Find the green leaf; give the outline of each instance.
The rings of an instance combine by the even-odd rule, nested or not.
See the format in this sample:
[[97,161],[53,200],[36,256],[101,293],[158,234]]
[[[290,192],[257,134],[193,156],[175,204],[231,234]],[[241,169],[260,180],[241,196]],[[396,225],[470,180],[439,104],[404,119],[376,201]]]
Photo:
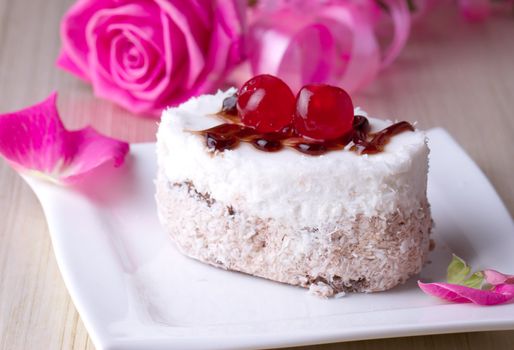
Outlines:
[[484,279],[484,274],[480,271],[476,271],[478,272],[473,273],[469,278],[464,281],[463,280],[463,285],[472,288],[481,289],[483,285]]
[[448,283],[458,284],[462,284],[470,273],[472,269],[467,265],[465,261],[456,255],[454,253],[452,260],[448,266],[447,273],[447,279]]

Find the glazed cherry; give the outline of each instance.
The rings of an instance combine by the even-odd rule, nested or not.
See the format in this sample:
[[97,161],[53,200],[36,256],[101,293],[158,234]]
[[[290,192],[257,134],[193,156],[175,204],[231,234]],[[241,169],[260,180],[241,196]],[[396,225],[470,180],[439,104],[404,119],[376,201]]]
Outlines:
[[241,119],[244,125],[251,127],[262,133],[279,131],[292,122],[295,108],[295,97],[288,85],[279,78],[269,75],[258,75],[246,82],[238,92],[237,109]]
[[352,101],[349,95],[342,89],[334,86],[324,85],[305,85],[299,92],[296,99],[296,111],[294,119],[294,126],[297,132],[302,136],[318,140],[329,140],[337,138],[344,135],[352,130],[354,111]]

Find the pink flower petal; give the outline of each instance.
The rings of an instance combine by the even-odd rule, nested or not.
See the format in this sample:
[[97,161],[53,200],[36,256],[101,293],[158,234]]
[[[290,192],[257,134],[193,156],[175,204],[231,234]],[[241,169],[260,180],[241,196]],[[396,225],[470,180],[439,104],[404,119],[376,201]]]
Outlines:
[[53,93],[45,101],[20,111],[6,114],[0,116],[0,154],[16,169],[21,172],[32,172],[41,173],[46,177],[58,182],[69,183],[78,180],[87,173],[108,161],[114,161],[115,168],[122,165],[129,148],[128,144],[102,135],[89,127],[75,131],[66,130],[59,116],[56,106],[57,93]]
[[83,70],[79,68],[76,64],[68,55],[64,50],[61,50],[58,57],[56,62],[57,66],[75,75],[79,78],[87,82],[90,80],[88,76],[88,75],[85,74]]
[[[62,19],[60,28],[62,47],[62,53],[56,63],[60,67],[81,78],[89,77],[89,68],[87,58],[89,54],[89,48],[86,41],[84,28],[93,14],[99,10],[106,7],[114,2],[110,0],[97,1],[85,0],[77,0],[65,14]],[[75,69],[70,69],[68,62],[72,62]]]
[[[174,28],[168,31],[169,20],[155,4],[149,3],[147,7],[135,4],[103,9],[93,15],[86,28],[86,35],[91,51],[89,62],[91,68],[90,73],[94,91],[96,96],[110,100],[135,113],[140,113],[146,116],[158,116],[162,112],[162,108],[170,102],[162,105],[158,102],[163,95],[167,93],[167,89],[176,89],[182,86],[181,82],[183,74],[180,70],[175,59],[168,47],[172,44],[177,53],[183,54],[182,50],[185,46],[181,45],[180,32],[172,40],[167,37],[168,32],[179,32]],[[142,72],[138,73],[122,68],[116,56],[119,50],[123,54],[118,45],[123,42],[131,45],[142,59]],[[157,23],[162,20],[162,29]],[[131,80],[127,77],[132,74]]]
[[185,85],[186,88],[191,88],[202,71],[205,64],[205,54],[204,56],[205,49],[203,46],[208,44],[204,42],[205,37],[198,33],[198,28],[191,21],[191,16],[188,16],[188,11],[183,8],[180,8],[180,2],[172,3],[174,2],[161,2],[162,7],[170,17],[173,22],[177,26],[184,36],[187,50],[189,57],[189,73]]
[[485,276],[485,278],[486,282],[494,286],[502,284],[514,284],[514,275],[512,275],[504,274],[495,270],[489,269],[482,271]]
[[240,63],[245,57],[245,49],[244,45],[243,34],[246,33],[247,26],[246,19],[246,7],[245,2],[236,0],[230,1],[219,1],[216,7],[216,17],[219,23],[222,27],[228,40],[227,45],[230,45],[229,55],[227,64],[232,67]]
[[460,303],[466,303],[471,302],[479,305],[483,305],[487,306],[500,304],[508,302],[514,298],[514,285],[501,284],[490,290],[483,290],[471,288],[465,286],[446,283],[423,283],[418,280],[418,285],[425,293],[451,302]]
[[209,45],[210,49],[206,58],[206,63],[202,74],[198,77],[195,88],[198,92],[207,91],[212,91],[225,77],[225,72],[231,69],[243,59],[243,51],[242,36],[244,23],[243,7],[239,6],[243,3],[240,1],[219,1],[214,7],[214,12],[213,16],[217,19],[214,23]]
[[514,285],[512,284],[502,284],[495,286],[493,290],[498,293],[509,296],[512,298],[510,299],[514,298]]

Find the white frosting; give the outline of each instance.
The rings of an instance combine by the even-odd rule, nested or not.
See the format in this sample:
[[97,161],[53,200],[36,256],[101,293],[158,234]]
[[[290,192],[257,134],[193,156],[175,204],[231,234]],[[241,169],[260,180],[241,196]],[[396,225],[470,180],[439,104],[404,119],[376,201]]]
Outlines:
[[[219,111],[224,98],[234,93],[234,88],[214,95],[206,95],[191,99],[180,106],[164,111],[157,135],[158,163],[171,183],[191,181],[199,192],[208,193],[216,200],[262,218],[272,218],[289,224],[294,223],[300,227],[325,227],[334,223],[340,218],[360,214],[368,216],[383,216],[400,208],[409,212],[418,208],[422,200],[426,198],[427,160],[428,150],[424,133],[420,131],[402,133],[393,137],[383,152],[375,155],[360,155],[347,150],[329,152],[320,156],[308,156],[290,148],[273,153],[259,151],[249,144],[242,143],[236,149],[213,153],[206,147],[204,138],[187,131],[204,129],[223,123],[220,119],[213,115]],[[381,129],[392,123],[370,118],[372,129]],[[366,114],[360,109],[359,114]]]

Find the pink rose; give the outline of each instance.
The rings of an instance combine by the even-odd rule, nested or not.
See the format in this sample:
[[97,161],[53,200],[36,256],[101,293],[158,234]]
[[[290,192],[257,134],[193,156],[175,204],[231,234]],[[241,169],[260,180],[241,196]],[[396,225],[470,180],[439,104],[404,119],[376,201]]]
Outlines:
[[62,50],[57,62],[58,66],[91,83],[96,96],[114,101],[132,112],[158,115],[164,107],[181,103],[190,97],[213,90],[229,70],[242,59],[242,35],[244,24],[244,3],[236,0],[79,0],[66,13],[61,24]]

